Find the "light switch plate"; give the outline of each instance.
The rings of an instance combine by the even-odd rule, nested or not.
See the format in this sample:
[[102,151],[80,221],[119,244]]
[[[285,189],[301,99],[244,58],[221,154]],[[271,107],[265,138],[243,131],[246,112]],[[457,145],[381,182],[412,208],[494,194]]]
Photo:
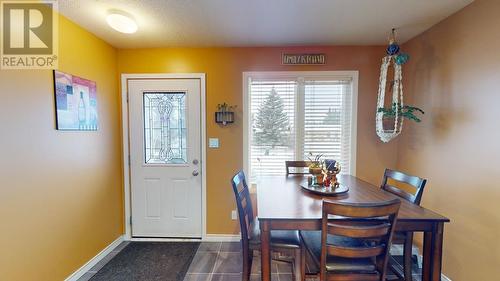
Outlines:
[[217,138],[209,138],[209,148],[219,148],[219,139]]

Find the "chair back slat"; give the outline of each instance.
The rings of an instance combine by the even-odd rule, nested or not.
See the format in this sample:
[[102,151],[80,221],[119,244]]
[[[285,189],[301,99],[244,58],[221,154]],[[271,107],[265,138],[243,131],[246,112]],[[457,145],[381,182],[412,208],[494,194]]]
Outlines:
[[386,184],[383,189],[400,197],[408,201],[413,203],[416,202],[416,196],[397,187],[387,184]]
[[[386,169],[384,175],[383,181],[381,187],[382,189],[392,193],[414,204],[420,205],[421,200],[423,193],[427,180],[419,177],[406,174],[402,172],[388,169]],[[389,179],[401,183],[411,186],[415,188],[415,192],[413,194],[395,186],[388,183]]]
[[334,256],[348,258],[369,258],[378,256],[383,253],[385,249],[385,245],[378,245],[371,247],[346,247],[330,245],[327,245],[327,255]]
[[251,202],[250,195],[248,187],[245,176],[243,172],[244,171],[240,171],[232,178],[231,183],[235,197],[238,213],[240,228],[242,239],[243,246],[245,247],[250,239],[249,234],[249,230],[250,226],[254,221],[254,217],[253,208]]
[[334,235],[338,235],[353,238],[369,238],[380,237],[388,234],[390,230],[391,225],[388,223],[386,223],[371,225],[360,226],[356,225],[344,225],[332,223],[328,223],[328,234]]
[[290,171],[290,168],[305,168],[309,167],[312,162],[310,161],[285,161],[286,171],[286,175],[296,175],[305,174],[309,173],[307,171],[303,172],[294,172]]
[[[393,200],[377,203],[356,203],[334,202],[323,201],[322,214],[321,251],[321,255],[320,280],[328,280],[328,273],[326,270],[326,262],[328,257],[332,256],[355,259],[358,258],[372,258],[375,262],[376,272],[370,277],[374,280],[385,280],[391,242],[401,201],[398,198]],[[339,217],[344,218],[339,221]]]
[[338,216],[348,217],[355,218],[373,218],[377,217],[386,216],[391,213],[397,212],[399,205],[394,204],[390,203],[393,201],[389,201],[381,203],[361,203],[339,204],[329,204],[323,205],[323,215],[328,214],[334,214]]

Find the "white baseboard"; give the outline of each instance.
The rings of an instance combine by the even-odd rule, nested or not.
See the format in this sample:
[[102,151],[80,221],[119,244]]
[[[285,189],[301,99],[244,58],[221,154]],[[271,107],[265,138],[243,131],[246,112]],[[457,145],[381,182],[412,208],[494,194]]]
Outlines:
[[121,235],[114,241],[105,248],[81,267],[64,280],[67,281],[76,281],[87,272],[101,260],[111,252],[119,245],[124,241],[124,239],[123,235]]
[[133,237],[129,239],[129,241],[138,242],[200,242],[201,240],[201,238],[155,238],[144,237],[136,238],[138,237]]
[[210,242],[239,242],[241,239],[241,235],[218,234],[207,234],[203,240],[203,241]]
[[452,281],[452,280],[443,274],[441,274],[441,277],[442,281]]
[[201,241],[206,242],[239,242],[242,236],[238,234],[233,235],[229,234],[208,234],[203,238],[146,238],[148,237],[135,238],[133,237],[126,240],[130,241],[141,242],[199,242]]

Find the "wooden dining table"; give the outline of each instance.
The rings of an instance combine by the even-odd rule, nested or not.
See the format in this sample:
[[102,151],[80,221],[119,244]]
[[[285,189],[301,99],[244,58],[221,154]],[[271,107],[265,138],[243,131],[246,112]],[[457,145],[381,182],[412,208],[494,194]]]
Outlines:
[[[393,199],[398,197],[354,176],[346,175],[338,175],[338,181],[350,189],[347,193],[337,196],[331,196],[317,195],[303,189],[300,185],[308,180],[304,176],[262,176],[257,179],[257,209],[261,234],[261,269],[263,281],[271,281],[270,230],[321,230],[322,204],[323,200],[354,203],[369,202],[379,202]],[[401,205],[395,231],[424,232],[423,251],[423,258],[422,281],[434,281],[441,280],[441,273],[443,238],[444,225],[449,219],[432,211],[401,199]]]

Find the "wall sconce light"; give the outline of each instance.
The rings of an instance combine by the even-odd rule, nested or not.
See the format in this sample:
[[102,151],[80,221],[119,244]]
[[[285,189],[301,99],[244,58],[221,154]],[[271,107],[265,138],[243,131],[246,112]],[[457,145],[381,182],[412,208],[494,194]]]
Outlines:
[[221,124],[225,126],[229,124],[234,123],[234,110],[237,106],[236,105],[232,106],[231,106],[224,102],[223,104],[218,104],[217,106],[217,110],[215,113],[215,121],[217,124]]

